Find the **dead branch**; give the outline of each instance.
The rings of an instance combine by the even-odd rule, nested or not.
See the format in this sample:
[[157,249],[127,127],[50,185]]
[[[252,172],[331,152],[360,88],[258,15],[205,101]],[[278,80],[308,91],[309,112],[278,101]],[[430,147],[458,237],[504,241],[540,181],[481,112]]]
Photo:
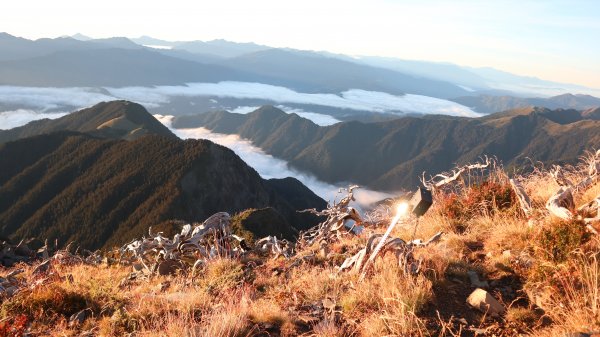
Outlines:
[[588,203],[583,205],[578,209],[578,213],[583,219],[586,224],[590,224],[596,222],[600,222],[600,194],[595,199]]
[[561,187],[558,192],[549,199],[546,204],[546,207],[550,213],[564,220],[569,220],[573,218],[573,212],[570,210],[574,208],[574,202],[571,187]]
[[[339,272],[350,270],[354,273],[361,273],[361,279],[363,279],[371,264],[366,261],[366,257],[370,255],[375,258],[384,256],[388,253],[393,253],[397,260],[400,266],[404,266],[407,272],[414,272],[418,269],[415,267],[415,261],[412,253],[414,248],[420,248],[425,247],[440,240],[443,233],[439,232],[433,236],[428,240],[424,242],[420,239],[414,240],[407,243],[402,239],[389,237],[384,239],[384,234],[375,234],[370,237],[365,246],[354,255],[346,259],[338,268]],[[375,251],[381,240],[385,240],[381,246],[380,251]]]
[[[567,220],[573,219],[576,214],[574,213],[575,207],[573,192],[582,193],[592,186],[599,176],[600,168],[600,149],[594,153],[589,154],[583,158],[585,172],[582,174],[586,177],[577,183],[574,183],[565,177],[562,167],[558,166],[554,166],[550,174],[561,187],[546,203],[546,208],[554,215],[562,219]],[[594,200],[587,209],[593,208]],[[581,208],[575,211],[580,214],[582,210]],[[580,218],[586,219],[585,215],[579,215]],[[595,217],[587,219],[593,219],[588,221],[593,222]]]
[[339,193],[346,191],[347,195],[341,199],[339,203],[333,202],[333,204],[328,204],[327,208],[321,211],[317,211],[314,209],[305,210],[301,212],[309,212],[319,216],[327,216],[325,220],[316,226],[306,231],[300,233],[297,245],[306,247],[320,241],[329,242],[335,239],[339,239],[343,234],[350,233],[358,234],[363,230],[360,226],[364,221],[356,209],[350,206],[350,202],[355,200],[352,192],[360,186],[354,185],[346,189],[340,189]]
[[532,210],[531,200],[519,182],[514,179],[510,179],[509,182],[518,199],[520,207],[525,216],[528,218],[531,216]]
[[485,161],[482,163],[471,164],[458,167],[447,173],[436,174],[428,180],[425,179],[425,172],[423,172],[421,179],[421,183],[427,188],[431,190],[436,190],[459,179],[464,173],[469,171],[478,169],[482,170],[488,168],[492,164],[494,164],[494,160],[489,158],[490,157],[484,156]]

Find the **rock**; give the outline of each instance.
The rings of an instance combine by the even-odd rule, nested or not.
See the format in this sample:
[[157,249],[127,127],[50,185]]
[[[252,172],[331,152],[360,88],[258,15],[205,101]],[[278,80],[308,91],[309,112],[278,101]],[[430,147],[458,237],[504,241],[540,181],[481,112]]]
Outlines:
[[477,272],[473,271],[468,271],[467,273],[469,278],[472,285],[478,288],[485,288],[489,287],[489,285],[487,281],[480,281]]
[[478,288],[470,294],[467,299],[467,303],[474,308],[493,316],[497,316],[505,312],[505,310],[502,304],[496,300],[493,296],[486,291],[480,288]]

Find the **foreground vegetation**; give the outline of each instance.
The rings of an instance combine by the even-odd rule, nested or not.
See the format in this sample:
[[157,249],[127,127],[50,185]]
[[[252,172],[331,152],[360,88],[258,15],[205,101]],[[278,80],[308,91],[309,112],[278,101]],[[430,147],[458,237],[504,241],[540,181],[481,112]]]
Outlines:
[[[109,257],[99,264],[88,264],[67,254],[58,255],[40,272],[39,263],[17,265],[1,272],[3,276],[22,268],[21,273],[13,277],[22,285],[11,297],[5,291],[0,307],[0,335],[113,336],[387,336],[560,336],[568,333],[600,331],[600,265],[598,259],[600,240],[593,232],[597,223],[587,227],[580,219],[565,220],[554,217],[545,210],[545,203],[559,188],[556,180],[543,169],[519,178],[532,203],[532,213],[526,218],[506,175],[499,167],[474,174],[436,191],[433,208],[420,219],[415,235],[414,221],[407,221],[393,229],[392,236],[409,241],[414,237],[429,238],[442,230],[443,234],[439,241],[414,251],[419,268],[415,273],[390,254],[377,260],[362,280],[359,273],[338,270],[342,262],[365,246],[370,233],[384,233],[393,215],[394,204],[381,205],[365,218],[374,220],[361,235],[346,234],[324,246],[318,243],[301,248],[292,260],[252,251],[237,257],[223,256],[209,260],[198,273],[182,272],[178,275],[131,279],[132,267]],[[475,288],[484,288],[505,307],[501,315],[494,315],[474,309],[465,302]],[[600,183],[596,177],[593,185],[574,194],[575,207],[584,204],[600,195]],[[578,182],[585,173],[578,167],[564,170],[568,179]]]

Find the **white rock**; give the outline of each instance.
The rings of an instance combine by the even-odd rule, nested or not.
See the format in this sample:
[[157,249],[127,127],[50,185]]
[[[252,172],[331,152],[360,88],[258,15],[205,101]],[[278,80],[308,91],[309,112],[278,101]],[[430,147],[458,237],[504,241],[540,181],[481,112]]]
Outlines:
[[505,310],[502,304],[496,300],[493,296],[486,291],[480,288],[478,288],[470,294],[467,299],[467,303],[471,306],[483,312],[493,316],[497,316],[503,313]]

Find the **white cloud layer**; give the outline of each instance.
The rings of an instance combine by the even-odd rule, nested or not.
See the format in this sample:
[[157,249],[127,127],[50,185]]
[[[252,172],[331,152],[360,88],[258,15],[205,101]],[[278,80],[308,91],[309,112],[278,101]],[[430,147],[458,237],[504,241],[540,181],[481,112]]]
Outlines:
[[[206,139],[218,144],[225,146],[231,149],[243,160],[252,167],[265,179],[278,178],[293,177],[299,180],[315,193],[327,201],[333,201],[337,196],[338,202],[340,197],[338,193],[340,187],[347,187],[350,183],[342,183],[338,187],[321,181],[312,175],[295,170],[290,168],[286,161],[279,159],[267,154],[261,149],[253,145],[249,140],[243,139],[236,135],[229,135],[214,133],[209,130],[204,128],[178,129],[171,128],[171,123],[174,116],[165,116],[156,114],[154,117],[166,126],[170,128],[172,132],[182,139]],[[365,189],[359,189],[355,194],[356,201],[362,207],[366,207],[375,202],[392,196],[391,194]]]
[[103,101],[115,100],[115,97],[107,95],[94,88],[82,88],[74,87],[70,88],[32,87],[0,86],[0,102],[5,103],[25,106],[33,108],[41,112],[67,106],[82,107],[87,107]]
[[[385,93],[353,89],[344,92],[340,95],[330,94],[315,94],[301,93],[282,87],[257,83],[237,82],[220,82],[218,83],[192,83],[180,86],[134,87],[112,88],[55,88],[0,86],[0,102],[16,105],[41,112],[69,107],[81,108],[90,106],[100,102],[121,99],[135,101],[149,108],[156,108],[170,101],[171,97],[196,97],[200,96],[219,97],[227,97],[241,99],[261,99],[282,104],[285,111],[296,113],[321,125],[328,125],[338,122],[335,118],[322,114],[284,107],[285,103],[315,105],[352,110],[388,113],[401,111],[406,112],[429,114],[442,114],[458,116],[475,117],[479,115],[466,107],[454,102],[426,96],[408,94],[397,96]],[[243,113],[243,110],[233,112]]]
[[0,112],[0,130],[5,130],[10,129],[24,125],[32,121],[46,118],[53,119],[61,117],[67,114],[63,112],[51,113],[40,113],[32,110],[21,109],[13,111],[8,111]]
[[129,87],[121,88],[107,88],[110,93],[119,98],[131,100],[144,104],[151,104],[158,105],[168,102],[170,96],[211,96],[247,99],[263,99],[281,103],[308,104],[353,110],[377,112],[381,113],[398,111],[428,114],[440,114],[469,117],[476,117],[480,115],[467,107],[451,101],[426,96],[409,94],[398,96],[392,95],[387,93],[353,89],[344,92],[340,95],[319,93],[315,94],[300,93],[284,87],[255,83],[226,81],[217,83],[190,83],[185,86]]

